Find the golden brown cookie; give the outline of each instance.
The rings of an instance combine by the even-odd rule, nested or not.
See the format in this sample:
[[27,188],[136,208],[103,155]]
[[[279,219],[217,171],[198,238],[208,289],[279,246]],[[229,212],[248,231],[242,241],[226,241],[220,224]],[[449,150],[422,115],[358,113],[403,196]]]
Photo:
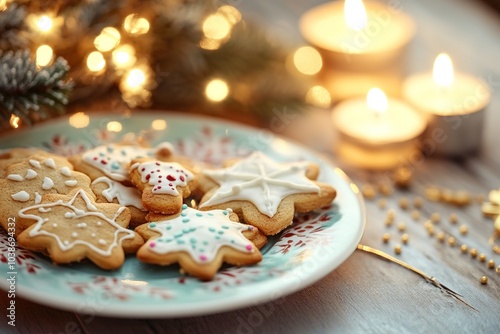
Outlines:
[[6,177],[6,168],[11,165],[22,161],[31,156],[35,155],[51,157],[57,157],[57,155],[53,154],[37,148],[14,148],[2,152],[0,155],[0,177]]
[[[135,230],[145,238],[150,238],[139,250],[137,254],[138,259],[144,262],[161,265],[169,265],[178,262],[182,271],[203,280],[211,280],[224,262],[238,266],[255,264],[262,260],[262,256],[257,247],[241,234],[246,230],[252,230],[253,227],[235,222],[236,216],[231,216],[230,210],[214,210],[206,212],[202,212],[183,205],[182,212],[173,218],[165,221],[153,222],[139,227]],[[152,236],[152,232],[157,236]]]
[[93,200],[95,196],[90,188],[90,179],[86,175],[72,170],[72,166],[65,158],[59,157],[49,157],[41,155],[36,155],[25,159],[21,162],[13,164],[6,169],[6,175],[4,179],[0,179],[0,187],[3,191],[0,192],[0,222],[4,227],[9,218],[16,220],[16,235],[31,225],[33,221],[27,221],[18,215],[19,210],[40,203],[44,194],[56,193],[57,194],[67,194],[76,189],[83,189]]
[[195,188],[197,183],[194,175],[181,165],[177,163],[173,163],[144,159],[137,159],[132,161],[130,168],[130,178],[132,182],[142,193],[142,204],[148,210],[164,214],[174,214],[180,212],[183,202],[183,198],[190,196],[191,190]]
[[81,155],[75,156],[69,158],[70,162],[74,165],[75,170],[85,173],[93,180],[102,176],[106,176],[117,181],[126,183],[128,182],[130,162],[135,159],[146,158],[162,160],[166,159],[172,155],[173,149],[169,143],[165,142],[153,148],[144,147],[136,145],[126,145],[114,144],[102,145],[89,150]]
[[315,180],[319,173],[318,165],[308,162],[277,163],[258,151],[257,152],[244,159],[230,162],[226,168],[215,170],[206,170],[201,173],[200,182],[200,188],[206,192],[199,205],[200,210],[207,210],[231,208],[244,222],[257,227],[267,235],[275,235],[291,224],[295,213],[313,211],[331,203],[336,195],[335,189],[329,185]]
[[48,194],[43,196],[42,202],[23,209],[18,213],[24,219],[33,220],[34,224],[20,234],[17,239],[20,246],[26,249],[47,253],[56,264],[63,264],[77,262],[87,258],[103,269],[117,269],[124,263],[125,253],[134,253],[143,243],[143,239],[136,233],[126,228],[130,219],[130,213],[127,208],[116,204],[106,203],[95,203],[88,193],[80,189],[66,195]]
[[[260,231],[257,227],[253,226],[251,229],[247,229],[242,231],[243,235],[255,245],[259,250],[266,245],[267,241],[267,236]],[[180,214],[170,215],[164,215],[152,212],[149,212],[146,216],[146,220],[149,222],[156,222],[165,221],[174,218]],[[147,228],[146,225],[135,231],[141,231],[140,235],[141,234],[145,240],[146,240],[155,236],[161,235],[153,230]],[[229,216],[232,221],[239,222],[238,216],[231,211]]]
[[127,207],[130,211],[131,215],[130,228],[134,228],[147,222],[145,218],[147,211],[142,205],[141,192],[136,187],[124,185],[105,176],[103,176],[94,180],[91,185],[91,188],[97,198],[97,203],[115,203]]

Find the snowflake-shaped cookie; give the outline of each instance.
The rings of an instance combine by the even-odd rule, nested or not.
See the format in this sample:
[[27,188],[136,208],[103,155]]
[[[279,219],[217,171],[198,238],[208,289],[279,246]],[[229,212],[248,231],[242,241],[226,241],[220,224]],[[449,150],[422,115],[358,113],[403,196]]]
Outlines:
[[35,223],[18,236],[18,242],[21,247],[35,251],[46,251],[55,263],[63,263],[78,262],[87,257],[103,269],[115,269],[121,266],[124,260],[124,251],[132,252],[138,249],[143,243],[142,238],[134,232],[126,228],[130,220],[130,213],[128,209],[119,205],[108,203],[95,203],[86,192],[81,189],[67,195],[48,194],[43,197],[42,203],[31,206],[21,210],[18,215],[25,219],[35,220]]
[[248,223],[256,226],[267,235],[274,235],[282,230],[291,223],[295,212],[305,212],[317,209],[329,204],[337,194],[331,186],[313,180],[318,175],[318,167],[314,164],[307,162],[277,163],[258,151],[246,158],[238,161],[226,168],[217,170],[207,170],[201,173],[210,180],[204,184],[207,192],[203,197],[199,206],[201,210],[231,208]]
[[243,235],[243,231],[256,229],[252,226],[246,225],[235,222],[230,218],[231,210],[222,210],[200,211],[183,205],[182,212],[178,216],[171,219],[140,226],[136,231],[145,238],[157,235],[145,243],[137,253],[138,259],[145,262],[163,265],[167,265],[178,262],[184,271],[203,280],[211,280],[224,262],[235,265],[247,265],[259,262],[262,257],[257,247]]

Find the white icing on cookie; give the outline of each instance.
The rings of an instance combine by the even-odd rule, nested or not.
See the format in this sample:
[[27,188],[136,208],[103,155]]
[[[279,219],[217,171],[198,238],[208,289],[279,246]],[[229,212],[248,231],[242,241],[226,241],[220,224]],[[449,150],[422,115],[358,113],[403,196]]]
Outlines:
[[43,183],[42,185],[42,189],[46,190],[50,190],[54,185],[54,183],[52,179],[48,177],[44,177]]
[[119,182],[110,179],[110,178],[104,176],[98,178],[91,183],[94,185],[100,183],[104,183],[109,187],[101,192],[106,199],[109,203],[112,203],[115,197],[117,199],[118,203],[124,206],[133,206],[141,210],[145,210],[142,204],[141,193],[134,187],[128,187],[123,185]]
[[[135,235],[133,231],[128,230],[115,222],[116,218],[127,208],[121,206],[117,211],[111,220],[94,206],[85,191],[80,190],[67,202],[60,200],[54,202],[35,205],[25,208],[19,211],[19,216],[23,218],[36,220],[34,228],[29,231],[29,236],[34,237],[41,235],[50,236],[56,240],[60,249],[65,252],[77,245],[83,245],[89,248],[93,251],[104,256],[110,256],[113,249],[121,244],[124,239],[133,239]],[[84,240],[87,232],[80,230],[77,232],[81,238],[70,241],[61,239],[57,232],[80,227],[82,223],[77,221],[81,219],[85,219],[85,226],[92,224],[96,226],[103,226],[102,222],[106,222],[106,228],[114,228],[113,239],[107,242],[107,247],[103,248],[101,243]],[[64,226],[60,226],[56,230],[57,224],[50,221],[52,216],[42,217],[32,212],[35,210],[53,208],[58,206],[62,206],[68,209],[63,218],[70,220],[65,222]],[[74,206],[74,202],[79,197],[84,200],[86,211]],[[100,224],[94,223],[92,217],[98,217]],[[62,216],[56,219],[62,219]]]
[[7,177],[7,179],[14,181],[18,181],[19,182],[24,180],[24,179],[21,175],[17,174],[9,174]]
[[151,162],[137,163],[131,166],[131,170],[137,168],[138,172],[140,173],[142,182],[153,186],[152,193],[155,194],[163,194],[178,195],[177,186],[185,187],[188,183],[194,179],[193,174],[188,171],[181,165],[177,163],[171,163],[155,161],[149,161]]
[[64,182],[66,186],[68,186],[72,187],[77,185],[78,181],[73,179],[69,180],[67,180]]
[[219,249],[224,246],[230,247],[243,253],[251,253],[255,252],[255,246],[247,239],[243,236],[242,231],[249,230],[253,230],[252,226],[242,224],[234,222],[229,219],[230,210],[221,210],[199,211],[183,205],[181,215],[173,219],[149,224],[149,229],[159,232],[161,236],[152,240],[148,241],[149,249],[154,252],[160,254],[183,251],[188,253],[194,261],[201,264],[213,261],[216,256]]
[[55,161],[51,158],[46,158],[48,159],[44,160],[44,164],[49,167],[55,169],[56,167]]
[[25,202],[29,200],[30,199],[30,195],[25,191],[20,191],[10,196],[15,200],[21,202]]
[[138,146],[131,146],[111,144],[99,146],[84,153],[82,157],[83,161],[98,169],[113,180],[120,181],[128,180],[128,170],[130,162],[134,159],[149,157],[153,157],[158,151],[163,149],[168,146],[171,151],[173,151],[172,146],[168,143],[161,143],[155,148],[146,148]]
[[35,192],[35,204],[39,204],[41,202],[42,198],[42,196],[37,192]]
[[25,178],[29,180],[34,179],[36,176],[37,178],[38,173],[32,169],[28,169],[26,174]]
[[279,205],[284,198],[292,194],[307,193],[317,193],[321,190],[313,181],[306,177],[306,173],[309,163],[305,162],[283,163],[276,163],[260,152],[256,152],[246,158],[241,160],[231,167],[223,169],[210,171],[208,170],[202,172],[211,178],[221,186],[216,191],[212,197],[200,204],[200,208],[217,205],[236,200],[248,201],[255,205],[260,212],[272,218],[276,213]]
[[61,168],[60,171],[61,174],[68,177],[71,176],[71,170],[66,166],[65,166]]
[[41,166],[39,161],[32,159],[29,160],[30,165],[31,165],[36,168],[41,169]]

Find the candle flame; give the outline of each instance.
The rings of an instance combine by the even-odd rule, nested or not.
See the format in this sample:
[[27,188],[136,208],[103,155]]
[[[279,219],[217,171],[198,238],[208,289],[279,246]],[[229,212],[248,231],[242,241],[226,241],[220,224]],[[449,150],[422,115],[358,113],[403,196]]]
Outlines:
[[380,115],[386,112],[388,108],[388,101],[387,97],[383,91],[379,88],[373,88],[368,92],[366,100],[368,108],[372,110],[378,115]]
[[454,77],[454,73],[452,61],[448,55],[444,53],[440,53],[436,58],[433,69],[433,76],[434,82],[438,85],[442,87],[449,87],[453,83]]
[[344,11],[345,19],[347,26],[356,31],[362,30],[366,26],[367,22],[367,15],[365,7],[362,0],[345,0],[344,7]]

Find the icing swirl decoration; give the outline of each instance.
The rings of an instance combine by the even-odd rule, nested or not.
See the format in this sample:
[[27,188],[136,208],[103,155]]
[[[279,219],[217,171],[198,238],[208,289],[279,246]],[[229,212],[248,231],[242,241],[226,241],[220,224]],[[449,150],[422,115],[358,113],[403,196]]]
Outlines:
[[[119,246],[124,239],[133,239],[135,235],[133,231],[127,229],[114,222],[117,218],[125,209],[125,207],[120,207],[111,219],[102,213],[91,201],[85,191],[79,189],[67,203],[62,200],[53,202],[34,205],[23,209],[19,211],[19,216],[23,218],[36,220],[34,228],[29,231],[29,237],[35,237],[41,235],[52,237],[57,241],[59,247],[62,251],[66,251],[77,245],[83,245],[104,256],[110,256],[114,247]],[[107,241],[96,236],[90,227],[102,230],[101,235],[108,235],[112,232],[112,239]],[[77,198],[83,199],[84,207],[80,208],[74,205]],[[70,231],[70,238],[61,237],[62,231]],[[54,212],[64,212],[61,216],[53,217]],[[65,223],[59,223],[62,219]]]
[[153,186],[152,191],[153,194],[163,194],[178,195],[177,186],[185,187],[188,183],[194,179],[193,173],[185,170],[183,166],[177,163],[170,163],[154,161],[148,161],[150,162],[136,163],[131,166],[131,170],[137,169],[141,176],[141,181],[150,185]]
[[260,152],[256,152],[246,158],[241,160],[232,166],[228,168],[217,170],[207,170],[202,172],[213,179],[220,186],[212,197],[200,204],[200,208],[208,207],[212,205],[217,205],[226,203],[230,201],[248,201],[255,205],[258,210],[269,217],[273,217],[276,213],[279,205],[284,198],[292,194],[307,193],[319,193],[320,189],[313,181],[307,178],[306,174],[309,164],[308,162],[276,163]]
[[94,185],[100,183],[106,184],[109,187],[102,191],[102,195],[106,198],[107,201],[111,203],[116,198],[119,204],[125,206],[133,206],[141,210],[145,210],[142,204],[141,197],[141,193],[134,187],[128,187],[123,185],[119,182],[110,179],[110,178],[104,176],[98,178],[91,183]]
[[169,152],[173,152],[173,146],[165,141],[154,148],[146,148],[138,146],[132,146],[111,144],[99,146],[87,151],[83,154],[82,159],[87,163],[101,171],[110,178],[117,181],[123,181],[128,179],[128,170],[130,162],[134,159],[153,157],[162,150],[168,150]]
[[242,231],[251,230],[255,227],[234,222],[230,220],[229,216],[230,210],[222,210],[200,211],[188,207],[184,203],[180,216],[170,220],[150,223],[148,228],[161,234],[161,236],[148,242],[149,249],[153,252],[160,254],[182,251],[188,253],[194,261],[201,264],[213,261],[221,247],[227,246],[244,253],[251,253],[255,252],[255,248],[248,239],[243,236]]

